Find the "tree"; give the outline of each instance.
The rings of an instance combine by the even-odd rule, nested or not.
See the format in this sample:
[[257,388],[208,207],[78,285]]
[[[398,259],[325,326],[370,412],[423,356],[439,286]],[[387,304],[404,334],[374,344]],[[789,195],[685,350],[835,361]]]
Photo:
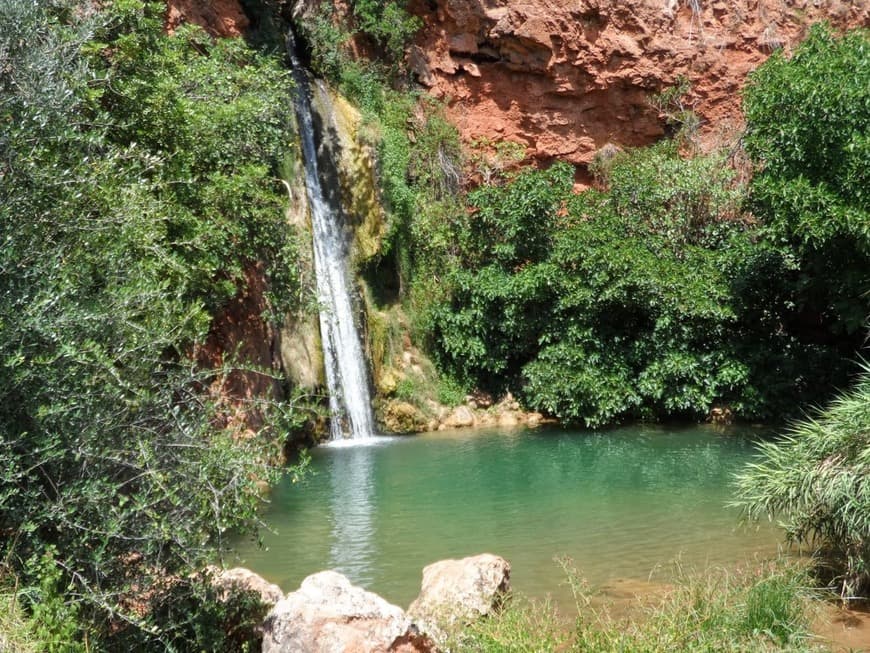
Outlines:
[[[780,334],[816,358],[817,376],[839,372],[834,378],[841,382],[865,339],[866,320],[870,311],[870,172],[870,33],[859,29],[837,37],[825,26],[816,26],[790,59],[778,53],[752,75],[745,99],[747,123],[746,146],[760,168],[751,184],[753,209],[762,220],[766,246],[747,267],[756,278],[747,282],[746,304],[756,316],[774,316]],[[821,412],[795,425],[780,441],[762,445],[760,461],[748,467],[737,479],[738,503],[751,519],[779,516],[790,540],[811,546],[827,567],[824,573],[838,584],[845,598],[870,588],[870,465],[870,381],[866,368],[854,387]]]
[[782,328],[802,343],[834,349],[841,358],[849,358],[860,347],[870,307],[870,128],[870,39],[867,30],[855,30],[836,38],[826,26],[815,26],[791,58],[777,52],[750,77],[744,103],[747,125],[745,144],[758,169],[751,186],[751,209],[762,220],[765,240],[779,253],[765,258],[766,265],[779,258],[777,278],[784,280],[778,299],[770,294],[764,301],[779,301],[779,305],[766,306],[779,314]]
[[133,638],[133,647],[194,645],[177,641],[178,623],[156,623],[154,613],[140,610],[172,583],[186,584],[190,572],[222,555],[229,531],[254,529],[261,481],[273,478],[279,443],[267,430],[244,442],[216,428],[216,411],[205,390],[213,372],[196,368],[190,352],[206,335],[213,313],[245,283],[240,271],[247,261],[263,261],[273,273],[269,278],[276,298],[288,303],[294,292],[293,238],[282,216],[280,187],[272,177],[291,137],[287,120],[287,77],[276,62],[255,55],[240,44],[219,44],[192,28],[170,38],[162,34],[162,6],[125,0],[98,7],[87,3],[11,0],[0,5],[0,124],[0,439],[0,554],[21,583],[34,617],[56,633],[74,623],[106,646],[109,638]]

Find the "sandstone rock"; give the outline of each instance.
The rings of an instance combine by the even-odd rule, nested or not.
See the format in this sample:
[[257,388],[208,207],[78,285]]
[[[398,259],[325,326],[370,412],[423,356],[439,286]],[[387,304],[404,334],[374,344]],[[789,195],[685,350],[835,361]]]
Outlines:
[[477,618],[488,614],[499,607],[505,594],[510,588],[510,565],[504,558],[491,554],[482,554],[458,560],[443,560],[427,566],[423,571],[421,592],[408,609],[408,613],[422,631],[431,636],[437,643],[442,644],[449,633]]
[[346,577],[334,571],[325,571],[307,577],[296,592],[291,593],[277,603],[264,622],[263,653],[421,653],[434,650],[430,641],[419,635],[402,609],[389,603],[379,596],[352,585]]
[[395,392],[398,386],[398,379],[394,371],[390,369],[384,369],[377,381],[377,388],[379,393],[385,396],[389,396]]
[[466,396],[466,401],[470,404],[473,402],[476,406],[483,409],[491,407],[494,403],[494,400],[491,394],[480,390],[475,390],[473,393]]
[[429,429],[429,421],[425,415],[414,405],[400,400],[390,400],[384,406],[382,413],[382,418],[385,430],[390,433],[414,433]]
[[469,427],[475,425],[475,417],[472,411],[469,407],[463,405],[457,407],[443,420],[442,424],[447,428],[452,428]]
[[[458,127],[465,143],[484,139],[532,144],[526,154],[541,161],[563,158],[577,164],[588,164],[597,150],[608,143],[632,147],[648,144],[664,135],[664,119],[650,104],[651,96],[687,77],[693,85],[686,103],[700,116],[702,142],[714,146],[723,127],[739,128],[741,121],[741,91],[748,73],[765,60],[777,46],[789,48],[803,38],[810,24],[827,19],[837,27],[870,25],[870,3],[823,0],[812,2],[762,2],[743,0],[690,3],[673,0],[630,0],[614,3],[586,0],[412,0],[411,7],[424,21],[413,46],[414,71],[435,96],[445,98],[448,118]],[[473,58],[474,69],[464,63]]]
[[239,0],[211,0],[207,3],[196,0],[168,0],[165,21],[167,32],[172,33],[182,24],[187,22],[199,25],[214,36],[235,37],[242,35],[248,27],[250,23]]
[[543,420],[543,414],[535,412],[531,412],[526,414],[525,419],[526,423],[530,426],[536,426],[540,425]]
[[211,576],[212,585],[222,591],[222,596],[224,600],[233,592],[255,591],[259,594],[264,604],[272,606],[282,599],[284,595],[283,591],[276,585],[267,581],[251,570],[241,567],[222,570],[214,566],[210,566],[204,571]]
[[476,416],[476,426],[483,427],[490,427],[498,425],[499,421],[498,416],[492,413],[488,412],[479,412]]
[[499,415],[498,422],[499,426],[509,427],[519,425],[519,420],[517,414],[514,412],[506,412]]
[[734,417],[733,413],[730,407],[726,406],[718,406],[712,408],[708,416],[708,421],[714,424],[726,425],[733,423]]

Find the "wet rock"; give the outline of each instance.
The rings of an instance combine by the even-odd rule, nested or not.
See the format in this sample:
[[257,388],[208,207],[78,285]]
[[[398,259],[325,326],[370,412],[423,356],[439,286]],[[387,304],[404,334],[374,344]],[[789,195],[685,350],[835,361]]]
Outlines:
[[540,425],[544,419],[542,414],[536,412],[533,412],[526,414],[525,419],[527,425],[532,427]]
[[708,421],[714,424],[725,425],[732,424],[734,419],[733,413],[730,407],[726,406],[718,406],[712,408],[708,416]]
[[455,408],[443,421],[443,425],[448,428],[452,428],[469,427],[475,425],[475,416],[471,409],[467,406],[462,405]]
[[382,414],[385,430],[390,433],[414,433],[429,429],[429,419],[417,407],[410,403],[398,400],[391,400],[385,404]]
[[263,653],[421,653],[434,651],[431,641],[421,636],[402,609],[389,603],[379,596],[351,584],[347,578],[334,571],[324,571],[307,577],[298,590],[289,594],[277,603],[264,622]]
[[520,422],[516,412],[511,411],[503,413],[498,417],[498,422],[499,426],[510,427],[518,425]]
[[396,374],[393,370],[387,369],[382,371],[377,381],[377,388],[379,393],[384,396],[388,396],[394,394],[397,389],[399,380]]
[[438,644],[443,644],[450,634],[478,618],[487,615],[500,606],[505,594],[510,588],[510,564],[504,558],[491,554],[482,554],[458,560],[448,559],[428,565],[423,571],[421,592],[408,609],[408,613],[421,630],[432,637]]

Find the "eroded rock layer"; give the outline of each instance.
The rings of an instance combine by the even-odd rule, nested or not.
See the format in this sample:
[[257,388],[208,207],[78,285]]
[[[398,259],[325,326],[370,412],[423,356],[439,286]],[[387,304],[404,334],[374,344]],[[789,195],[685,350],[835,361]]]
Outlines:
[[664,133],[664,117],[649,104],[650,97],[686,77],[692,85],[685,104],[700,116],[702,139],[712,145],[721,132],[732,132],[740,123],[740,95],[747,75],[779,47],[789,47],[801,39],[811,24],[824,19],[839,27],[870,24],[868,3],[836,0],[636,0],[615,3],[604,0],[431,0],[428,4],[415,0],[414,10],[426,23],[408,57],[420,82],[446,101],[449,118],[457,125],[466,143],[508,140],[523,144],[529,157],[541,160],[558,158],[585,164],[603,145],[638,146],[652,142]]

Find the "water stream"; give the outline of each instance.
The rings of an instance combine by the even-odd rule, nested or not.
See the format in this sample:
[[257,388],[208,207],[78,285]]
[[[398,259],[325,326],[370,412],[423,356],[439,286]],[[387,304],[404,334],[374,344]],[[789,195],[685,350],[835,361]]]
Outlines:
[[[367,367],[355,318],[348,265],[349,241],[345,230],[341,206],[331,197],[341,193],[325,194],[317,156],[317,135],[314,127],[311,95],[312,83],[297,57],[292,33],[287,34],[287,49],[296,85],[295,106],[305,168],[305,183],[311,215],[316,283],[320,308],[319,319],[331,416],[331,438],[337,441],[345,438],[360,439],[372,437],[374,432]],[[328,93],[323,91],[322,96],[328,99]]]

